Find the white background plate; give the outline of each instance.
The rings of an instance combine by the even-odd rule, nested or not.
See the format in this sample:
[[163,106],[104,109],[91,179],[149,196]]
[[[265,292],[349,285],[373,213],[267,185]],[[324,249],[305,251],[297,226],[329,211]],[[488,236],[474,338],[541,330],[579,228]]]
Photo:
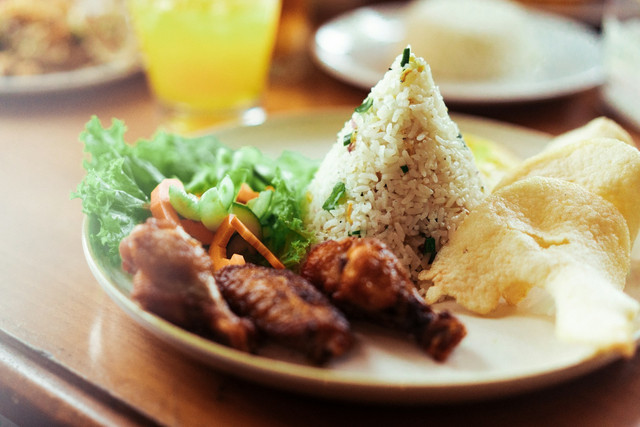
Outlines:
[[[88,242],[89,225],[87,220],[83,232],[83,242],[88,264],[101,286],[132,318],[149,331],[189,355],[227,373],[270,386],[313,395],[360,401],[394,403],[457,402],[509,395],[551,385],[589,372],[615,359],[613,355],[595,356],[589,347],[560,343],[555,337],[552,319],[505,307],[488,317],[475,316],[450,303],[435,305],[436,309],[447,308],[454,312],[468,328],[468,335],[445,363],[438,364],[421,352],[411,340],[401,334],[365,325],[356,325],[357,345],[347,356],[324,367],[310,366],[288,351],[275,347],[266,348],[260,355],[246,354],[198,337],[143,311],[127,297],[132,283],[121,270],[109,268],[98,254],[94,253]],[[233,147],[252,144],[272,156],[286,149],[296,150],[315,158],[321,158],[333,142],[338,131],[350,117],[352,110],[333,111],[276,117],[259,126],[224,129],[216,132],[222,142]],[[462,131],[491,139],[507,146],[519,156],[528,156],[540,150],[549,139],[547,135],[504,124],[463,116],[454,116]],[[634,274],[628,288],[635,298],[640,298],[638,274]]]
[[[584,25],[558,16],[531,11],[529,15],[532,20],[537,40],[542,49],[542,58],[537,64],[538,68],[532,73],[503,80],[479,82],[456,82],[436,81],[445,100],[450,103],[473,104],[520,102],[554,98],[593,88],[603,83],[604,76],[601,63],[600,38],[596,33]],[[337,17],[320,27],[316,33],[312,47],[312,53],[319,65],[332,75],[346,82],[368,90],[380,80],[396,56],[403,52],[405,34],[402,19],[403,3],[360,8]]]
[[42,94],[67,91],[92,87],[109,83],[130,77],[142,70],[138,59],[135,57],[118,60],[108,63],[68,71],[24,76],[0,76],[0,94],[14,95],[31,94]]

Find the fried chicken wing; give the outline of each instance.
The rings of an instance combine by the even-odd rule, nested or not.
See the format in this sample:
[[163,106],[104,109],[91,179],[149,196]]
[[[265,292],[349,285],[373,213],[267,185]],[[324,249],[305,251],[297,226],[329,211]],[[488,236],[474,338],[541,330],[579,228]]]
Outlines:
[[317,289],[303,278],[288,270],[278,270],[249,264],[228,266],[216,272],[215,277],[223,295],[235,312],[252,319],[259,330],[268,337],[278,341],[282,344],[301,351],[312,361],[319,364],[344,353],[352,346],[354,340],[348,321]]
[[337,241],[326,241],[314,247],[301,269],[301,275],[321,290],[341,309],[348,315],[359,317],[384,325],[409,332],[414,335],[419,345],[436,360],[444,361],[466,334],[465,326],[448,312],[436,313],[422,299],[410,278],[408,271],[400,264],[396,256],[379,239],[350,237]]
[[234,314],[222,297],[213,277],[210,260],[201,245],[182,230],[166,222],[150,219],[146,223],[136,226],[130,235],[121,242],[120,251],[123,261],[123,269],[133,275],[133,288],[130,297],[144,309],[188,330],[205,335],[211,334],[215,340],[240,350],[249,351],[252,347],[252,338],[255,328],[251,322]]

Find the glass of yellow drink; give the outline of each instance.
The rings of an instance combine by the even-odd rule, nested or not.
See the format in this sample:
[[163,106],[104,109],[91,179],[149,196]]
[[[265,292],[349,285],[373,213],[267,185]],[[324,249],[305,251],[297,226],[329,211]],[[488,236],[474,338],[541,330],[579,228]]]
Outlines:
[[213,125],[223,121],[258,122],[264,118],[264,113],[260,107],[261,99],[267,80],[280,12],[281,0],[129,0],[129,11],[145,62],[148,81],[152,90],[167,115],[167,124],[172,130],[186,132]]

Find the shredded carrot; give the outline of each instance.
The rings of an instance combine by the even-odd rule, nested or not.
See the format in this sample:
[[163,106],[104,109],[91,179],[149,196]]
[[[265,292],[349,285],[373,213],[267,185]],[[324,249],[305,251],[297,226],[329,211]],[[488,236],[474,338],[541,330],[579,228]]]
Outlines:
[[226,247],[231,237],[235,232],[232,224],[232,220],[236,215],[229,214],[222,222],[215,233],[209,249],[209,253],[212,263],[214,272],[226,266],[231,264],[231,260],[227,259]]
[[214,271],[215,271],[227,265],[238,262],[238,258],[234,261],[236,255],[242,259],[243,264],[245,259],[235,253],[230,260],[226,258],[226,247],[232,235],[236,232],[246,241],[258,251],[269,263],[273,267],[279,269],[284,269],[284,266],[272,252],[233,214],[229,214],[216,231],[210,247],[209,252],[212,262]]
[[171,204],[169,196],[169,189],[172,185],[183,188],[183,185],[181,181],[177,179],[164,179],[157,185],[151,193],[150,200],[150,209],[152,214],[155,218],[167,220],[177,227],[180,223],[180,217]]
[[241,265],[245,264],[245,260],[243,256],[238,254],[233,254],[229,260],[229,265]]
[[238,218],[234,216],[232,220],[232,224],[241,237],[257,250],[269,263],[273,267],[277,269],[284,269],[285,267],[275,255],[246,227]]
[[180,219],[180,224],[188,234],[202,243],[202,244],[207,245],[211,244],[214,236],[214,233],[204,226],[205,225],[201,222],[188,219]]
[[347,205],[346,211],[345,214],[347,221],[349,224],[353,224],[353,220],[352,220],[351,216],[353,209],[353,205],[350,201]]
[[235,200],[239,203],[246,204],[250,200],[258,197],[259,193],[252,190],[250,186],[246,183],[242,183],[237,196]]
[[153,217],[169,221],[172,224],[177,227],[182,226],[187,233],[204,244],[210,244],[213,238],[213,233],[209,230],[200,222],[181,218],[171,204],[169,194],[169,187],[174,186],[184,190],[184,187],[180,180],[171,178],[162,180],[154,189],[151,194],[150,201],[150,209]]

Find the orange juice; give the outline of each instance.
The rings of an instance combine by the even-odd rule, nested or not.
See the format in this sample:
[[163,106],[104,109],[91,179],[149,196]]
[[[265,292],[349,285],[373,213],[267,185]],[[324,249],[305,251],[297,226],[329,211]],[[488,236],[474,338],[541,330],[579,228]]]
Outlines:
[[129,5],[132,19],[145,61],[149,84],[163,106],[187,113],[210,115],[225,115],[257,106],[265,86],[276,34],[280,9],[280,0],[130,0]]

